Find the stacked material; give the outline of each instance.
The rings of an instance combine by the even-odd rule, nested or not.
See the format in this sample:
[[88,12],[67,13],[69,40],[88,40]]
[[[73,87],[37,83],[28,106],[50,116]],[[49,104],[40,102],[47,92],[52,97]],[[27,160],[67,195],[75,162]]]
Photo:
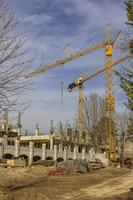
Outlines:
[[7,159],[7,166],[10,167],[25,167],[26,165],[25,160],[23,159],[18,159],[20,158],[16,159]]
[[101,162],[97,160],[93,161],[88,161],[80,159],[76,159],[78,160],[71,160],[59,162],[56,162],[55,165],[56,168],[64,169],[66,172],[71,173],[73,172],[86,173],[92,170],[93,169],[99,169],[103,167],[102,163]]
[[53,166],[55,161],[51,160],[40,160],[35,162],[31,165],[37,166],[36,165],[49,166]]
[[65,170],[66,172],[71,173],[75,171],[82,173],[87,173],[89,171],[88,164],[85,160],[77,159],[79,160],[70,160],[63,162],[65,161],[61,162],[58,162],[54,165],[58,168],[60,168]]
[[104,167],[104,166],[101,161],[96,159],[97,160],[91,161],[88,162],[88,163],[91,169],[99,169]]

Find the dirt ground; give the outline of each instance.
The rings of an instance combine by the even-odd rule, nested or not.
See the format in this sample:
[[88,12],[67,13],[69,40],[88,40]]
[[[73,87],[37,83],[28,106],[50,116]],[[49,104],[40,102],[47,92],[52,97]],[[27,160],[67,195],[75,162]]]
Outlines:
[[38,166],[31,168],[10,168],[8,169],[4,168],[0,168],[0,200],[133,200],[133,194],[129,193],[128,190],[131,187],[133,187],[133,170],[125,169],[107,168],[94,171],[90,173],[84,174],[70,175],[58,177],[48,176],[46,174],[47,169],[42,166]]

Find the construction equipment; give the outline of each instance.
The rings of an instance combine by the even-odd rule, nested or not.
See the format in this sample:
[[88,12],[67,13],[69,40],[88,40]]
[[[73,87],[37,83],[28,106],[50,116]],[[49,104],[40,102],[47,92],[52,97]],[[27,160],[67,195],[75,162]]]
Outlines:
[[48,64],[44,66],[40,67],[34,71],[26,75],[26,78],[29,78],[34,77],[49,70],[54,68],[57,67],[61,66],[66,63],[73,60],[86,55],[98,50],[102,49],[102,48],[106,47],[107,44],[113,45],[118,37],[120,35],[121,31],[119,31],[114,38],[108,39],[110,40],[103,41],[97,44],[93,45],[92,46],[76,52],[72,53],[66,57],[62,59],[58,60],[53,63]]
[[[109,159],[111,163],[110,164],[117,161],[116,145],[115,122],[115,100],[114,93],[113,76],[113,72],[111,68],[110,69],[110,65],[113,61],[113,45],[109,43],[107,43],[105,50],[105,69],[106,79],[105,77],[106,83],[106,88],[105,101],[106,111],[105,128],[107,141],[106,141],[109,148]],[[106,37],[107,42],[110,37],[110,33],[111,35],[112,27],[110,23],[107,28]]]
[[[80,73],[79,78],[77,79],[67,87],[68,91],[71,92],[74,88],[78,87],[79,89],[78,112],[78,123],[79,137],[79,141],[81,142],[83,138],[84,126],[84,104],[83,83],[92,78],[100,74],[105,71],[107,67],[111,69],[116,65],[120,63],[121,62],[125,61],[133,56],[129,55],[126,55],[128,56],[120,57],[118,60],[114,61],[110,62],[112,63],[107,63],[104,68],[102,68],[94,73],[90,74],[91,75],[86,75],[86,76]],[[114,152],[116,152],[116,147],[112,145],[112,142],[116,142],[115,141],[115,135],[111,135],[109,139],[109,154],[111,162],[116,160],[116,157],[114,157]],[[112,132],[112,127],[109,127],[109,131],[108,129],[106,129],[107,134],[111,133],[109,132],[111,130]],[[110,102],[106,102],[109,104],[111,103],[111,105],[108,105],[108,106],[112,106],[112,101]],[[112,50],[108,50],[108,51],[110,54]],[[110,107],[108,107],[109,111],[111,111]],[[108,121],[109,119],[109,117],[111,116],[107,116]],[[111,121],[111,126],[112,124],[112,119]],[[114,136],[114,139],[111,138],[113,138]],[[115,155],[116,156],[116,153]]]
[[[89,75],[84,75],[83,77],[83,74],[81,78],[81,76],[68,86],[68,91],[71,92],[74,88],[78,86],[82,83],[83,83],[92,78],[100,74],[105,71],[105,67],[103,68],[102,68],[95,72]],[[117,60],[112,62],[110,65],[110,69],[111,68],[120,63],[120,62],[127,61],[125,60],[129,59],[133,57],[130,55],[126,55],[128,56],[121,57]]]
[[[108,125],[106,126],[109,132],[110,138],[109,137],[110,149],[110,156],[111,160],[115,160],[116,157],[115,154],[116,149],[114,143],[115,145],[114,129],[114,116],[113,118],[114,112],[114,100],[113,89],[112,84],[113,84],[111,71],[112,59],[113,49],[113,45],[120,34],[121,31],[118,32],[115,37],[111,38],[110,35],[110,29],[107,34],[106,40],[103,41],[90,47],[84,49],[71,54],[64,58],[56,61],[47,65],[40,67],[36,70],[30,73],[26,76],[28,78],[36,76],[49,70],[55,68],[68,62],[78,58],[86,55],[100,49],[105,48],[106,62],[105,66],[106,70],[106,101],[107,115],[108,119],[109,119],[107,123]],[[84,104],[82,100],[79,104],[81,106],[79,110],[80,110],[79,121],[82,121],[79,129],[83,131],[82,122],[83,124],[83,116],[82,118],[83,113],[83,111],[81,115],[82,106]],[[78,88],[81,88],[79,94],[81,96],[83,96],[83,86],[81,81]],[[113,122],[113,128],[112,125],[112,120]]]

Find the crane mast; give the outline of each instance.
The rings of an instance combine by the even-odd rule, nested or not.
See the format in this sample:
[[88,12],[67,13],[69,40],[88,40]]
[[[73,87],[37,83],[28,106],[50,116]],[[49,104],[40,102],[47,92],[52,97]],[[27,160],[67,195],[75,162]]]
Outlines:
[[81,72],[80,75],[78,82],[79,80],[79,87],[78,85],[79,90],[78,105],[78,140],[80,144],[81,144],[84,138],[83,134],[84,132],[84,92],[83,83],[81,82],[83,75]]
[[[106,109],[106,113],[105,128],[107,137],[107,141],[106,141],[109,147],[109,159],[111,162],[115,162],[117,158],[116,157],[116,146],[115,129],[115,121],[114,117],[115,113],[115,102],[114,93],[113,76],[113,71],[111,67],[110,67],[113,61],[113,46],[112,44],[107,42],[105,49],[105,66],[106,84],[106,92],[105,97]],[[108,27],[107,31],[106,36],[107,41],[109,40],[111,32],[111,24],[109,24]]]

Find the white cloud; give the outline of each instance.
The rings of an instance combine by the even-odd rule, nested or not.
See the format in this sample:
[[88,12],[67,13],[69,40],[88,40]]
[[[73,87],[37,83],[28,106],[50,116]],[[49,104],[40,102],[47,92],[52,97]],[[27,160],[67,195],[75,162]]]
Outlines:
[[124,2],[121,1],[121,3],[117,4],[117,2],[113,1],[104,1],[100,3],[100,1],[89,0],[74,0],[77,11],[79,13],[86,16],[86,23],[88,19],[88,26],[94,26],[92,27],[99,26],[103,26],[109,22],[111,22],[115,24],[115,26],[119,27],[123,26],[126,20],[126,14],[124,6]]
[[24,15],[22,19],[22,23],[30,23],[30,25],[35,25],[33,26],[40,25],[47,23],[52,19],[51,16],[44,14],[36,15],[38,14],[35,14],[31,15]]

